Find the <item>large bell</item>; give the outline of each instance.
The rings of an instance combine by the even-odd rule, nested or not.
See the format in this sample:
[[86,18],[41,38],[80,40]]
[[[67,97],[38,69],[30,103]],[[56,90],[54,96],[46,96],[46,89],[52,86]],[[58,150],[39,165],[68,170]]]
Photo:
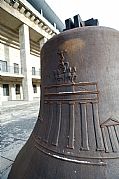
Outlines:
[[16,158],[10,173],[8,179],[119,179],[119,32],[110,28],[94,26],[96,27],[83,27],[65,31],[49,40],[44,46],[41,53],[42,80],[41,85],[41,106],[39,116],[35,127],[29,139]]

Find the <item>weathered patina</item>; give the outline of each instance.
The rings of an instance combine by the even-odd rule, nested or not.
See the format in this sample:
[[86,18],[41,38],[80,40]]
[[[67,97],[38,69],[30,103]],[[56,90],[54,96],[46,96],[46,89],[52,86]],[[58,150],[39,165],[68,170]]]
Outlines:
[[41,63],[42,69],[41,73],[42,77],[41,88],[41,106],[38,119],[35,127],[28,141],[18,155],[8,178],[11,179],[119,179],[119,94],[119,32],[113,29],[99,26],[94,26],[92,27],[83,27],[65,31],[49,40],[44,46],[41,53]]

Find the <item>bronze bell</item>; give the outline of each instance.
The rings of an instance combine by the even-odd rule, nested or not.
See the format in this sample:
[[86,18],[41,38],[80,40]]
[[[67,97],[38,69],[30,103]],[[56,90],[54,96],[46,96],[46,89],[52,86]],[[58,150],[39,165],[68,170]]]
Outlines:
[[41,89],[41,106],[37,122],[31,136],[16,158],[10,173],[8,179],[119,179],[119,32],[110,28],[94,26],[95,27],[88,27],[76,28],[71,30],[65,31],[49,40],[44,46],[41,53],[42,78]]

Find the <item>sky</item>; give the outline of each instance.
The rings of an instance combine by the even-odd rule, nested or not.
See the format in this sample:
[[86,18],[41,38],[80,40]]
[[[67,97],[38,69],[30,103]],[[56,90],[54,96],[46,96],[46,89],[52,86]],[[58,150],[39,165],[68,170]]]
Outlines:
[[94,18],[99,20],[99,25],[113,28],[119,30],[119,0],[69,0],[45,0],[57,15],[63,22],[64,23],[66,18],[72,18],[79,13],[83,21],[91,18]]

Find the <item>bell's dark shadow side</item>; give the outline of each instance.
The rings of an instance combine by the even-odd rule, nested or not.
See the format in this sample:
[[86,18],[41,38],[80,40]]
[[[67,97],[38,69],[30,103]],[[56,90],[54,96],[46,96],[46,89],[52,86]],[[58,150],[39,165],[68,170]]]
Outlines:
[[46,43],[42,49],[41,56],[41,76],[42,80],[41,85],[41,105],[38,119],[34,129],[29,139],[16,158],[9,175],[7,179],[119,179],[119,32],[111,28],[95,26],[91,27],[87,27],[77,28],[65,31],[55,36]]

